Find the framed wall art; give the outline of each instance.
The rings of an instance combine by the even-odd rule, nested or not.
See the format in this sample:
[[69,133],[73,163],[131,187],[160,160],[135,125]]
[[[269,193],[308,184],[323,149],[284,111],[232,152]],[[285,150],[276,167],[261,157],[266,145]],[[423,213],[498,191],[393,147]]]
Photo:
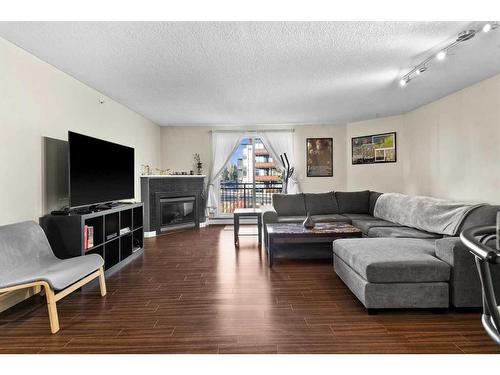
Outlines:
[[389,133],[386,133],[352,138],[352,165],[361,164],[393,163],[397,161],[396,136],[396,132]]
[[306,161],[307,169],[307,177],[333,177],[333,138],[306,138],[306,149],[307,157]]

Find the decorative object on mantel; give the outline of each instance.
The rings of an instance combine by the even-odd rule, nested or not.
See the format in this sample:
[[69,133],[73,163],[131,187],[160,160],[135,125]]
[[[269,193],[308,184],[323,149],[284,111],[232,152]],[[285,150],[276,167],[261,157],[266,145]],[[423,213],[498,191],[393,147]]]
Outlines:
[[393,163],[397,161],[396,136],[395,131],[390,133],[386,133],[352,138],[352,164],[368,164],[389,163]]
[[193,156],[196,170],[198,176],[202,174],[202,164],[200,156],[198,153],[195,153]]
[[141,165],[141,175],[151,175],[151,169],[149,165]]
[[310,212],[307,212],[307,216],[303,223],[304,228],[309,229],[313,229],[315,227],[315,223],[310,214]]
[[[153,168],[151,166],[147,165],[141,165],[141,174],[142,176],[161,175],[169,175],[170,173],[170,169]],[[154,169],[155,173],[152,173],[152,170]]]
[[159,168],[155,168],[156,172],[157,170],[157,175],[166,175],[169,173],[167,172],[168,170],[161,169]]
[[[286,153],[285,153],[281,155],[280,156],[281,162],[283,166],[283,170],[282,175],[283,182],[282,193],[287,194],[288,190],[289,179],[291,178],[294,172],[294,167],[290,167],[290,164]],[[285,163],[286,160],[286,165]]]

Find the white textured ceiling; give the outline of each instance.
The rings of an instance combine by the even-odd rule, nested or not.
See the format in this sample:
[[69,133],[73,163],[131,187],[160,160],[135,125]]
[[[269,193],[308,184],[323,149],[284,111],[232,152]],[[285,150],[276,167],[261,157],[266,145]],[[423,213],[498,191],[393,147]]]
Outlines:
[[1,36],[160,125],[211,124],[341,123],[401,113],[410,110],[500,72],[500,31],[481,34],[456,48],[453,55],[443,62],[434,62],[427,72],[404,88],[399,87],[398,81],[414,64],[451,40],[461,31],[481,23],[459,22],[120,22],[0,22]]

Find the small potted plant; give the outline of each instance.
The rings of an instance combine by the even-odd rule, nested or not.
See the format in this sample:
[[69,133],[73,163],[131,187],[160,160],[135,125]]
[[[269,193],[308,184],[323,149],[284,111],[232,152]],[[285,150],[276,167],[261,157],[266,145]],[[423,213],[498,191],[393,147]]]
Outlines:
[[197,153],[195,153],[194,156],[194,160],[195,166],[197,173],[197,175],[201,175],[202,173],[202,163],[200,157],[201,156]]

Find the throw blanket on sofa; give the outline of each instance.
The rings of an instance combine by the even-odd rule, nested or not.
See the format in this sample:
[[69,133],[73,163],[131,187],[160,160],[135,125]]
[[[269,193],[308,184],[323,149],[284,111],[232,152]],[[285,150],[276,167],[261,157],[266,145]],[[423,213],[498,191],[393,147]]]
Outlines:
[[412,196],[396,193],[384,193],[377,200],[374,211],[374,216],[386,220],[394,222],[398,224],[416,228],[424,231],[446,235],[454,236],[458,230],[466,215],[473,209],[486,204],[470,204],[422,196]]

